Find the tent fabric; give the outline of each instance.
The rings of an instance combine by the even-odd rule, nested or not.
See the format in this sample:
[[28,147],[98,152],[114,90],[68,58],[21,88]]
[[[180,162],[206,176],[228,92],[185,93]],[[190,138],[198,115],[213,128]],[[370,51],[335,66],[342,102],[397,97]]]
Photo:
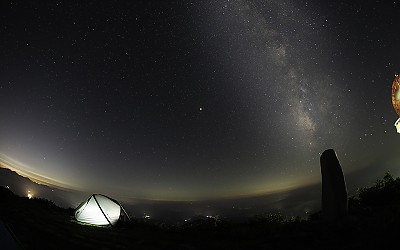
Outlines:
[[128,218],[124,210],[120,204],[116,201],[106,196],[99,194],[92,194],[86,201],[82,203],[76,208],[75,212],[75,216],[76,220],[82,222],[90,224],[99,225],[114,225],[119,221],[117,220]]

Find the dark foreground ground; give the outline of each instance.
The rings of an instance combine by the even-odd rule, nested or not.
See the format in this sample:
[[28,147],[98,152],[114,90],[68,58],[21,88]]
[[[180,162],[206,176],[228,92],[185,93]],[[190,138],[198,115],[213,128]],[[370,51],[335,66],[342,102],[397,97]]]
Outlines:
[[34,199],[30,200],[24,197],[18,197],[6,188],[0,187],[0,218],[11,232],[22,249],[383,249],[398,249],[398,239],[400,235],[400,178],[394,179],[388,174],[372,187],[361,189],[357,197],[350,197],[349,202],[349,216],[339,221],[331,222],[323,222],[320,218],[320,214],[313,214],[307,220],[295,219],[286,219],[278,214],[268,214],[260,216],[254,220],[238,224],[216,218],[200,218],[184,225],[174,225],[156,224],[133,219],[130,223],[116,227],[96,227],[80,224],[75,221],[73,215],[73,210],[59,208],[49,201],[40,199]]

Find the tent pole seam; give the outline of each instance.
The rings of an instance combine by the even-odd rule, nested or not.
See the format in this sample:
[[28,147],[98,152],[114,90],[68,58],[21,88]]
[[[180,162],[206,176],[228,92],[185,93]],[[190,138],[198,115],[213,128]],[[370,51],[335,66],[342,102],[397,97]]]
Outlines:
[[112,226],[111,222],[109,220],[101,207],[96,198],[94,194],[93,197],[95,200],[98,206],[106,219],[111,226]]

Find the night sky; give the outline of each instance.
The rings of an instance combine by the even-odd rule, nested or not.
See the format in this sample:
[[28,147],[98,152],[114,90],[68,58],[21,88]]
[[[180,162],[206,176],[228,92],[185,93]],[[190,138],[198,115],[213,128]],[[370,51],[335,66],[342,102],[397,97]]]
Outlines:
[[397,177],[400,173],[400,155],[397,148],[400,137],[393,124],[398,118],[391,104],[391,87],[395,73],[400,73],[400,1],[367,1],[223,0],[209,1],[1,1],[0,13],[0,147],[1,159],[27,175],[51,184],[97,193],[116,194],[139,198],[165,200],[190,200],[254,195],[297,188],[320,181],[319,155],[326,149],[335,148],[345,175],[370,167],[375,179],[389,170]]

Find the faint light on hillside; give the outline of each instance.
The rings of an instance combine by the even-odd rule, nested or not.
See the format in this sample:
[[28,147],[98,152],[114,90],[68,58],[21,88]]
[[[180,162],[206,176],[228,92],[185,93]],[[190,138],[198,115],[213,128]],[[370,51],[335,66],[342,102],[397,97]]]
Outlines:
[[28,190],[27,197],[30,199],[34,198],[33,197],[33,192],[32,194],[30,190]]

